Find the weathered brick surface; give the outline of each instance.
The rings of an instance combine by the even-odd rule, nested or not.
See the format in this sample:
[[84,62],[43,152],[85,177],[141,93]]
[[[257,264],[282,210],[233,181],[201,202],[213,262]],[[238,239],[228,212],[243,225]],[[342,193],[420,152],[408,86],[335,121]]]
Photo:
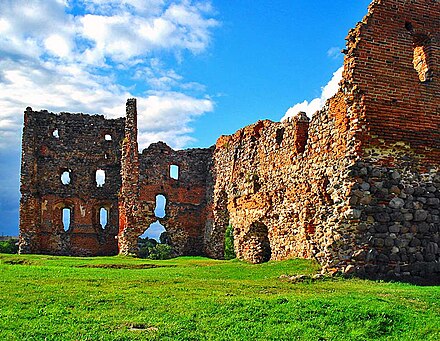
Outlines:
[[[398,1],[376,0],[370,6],[368,15],[349,33],[347,40],[345,78],[348,87],[355,91],[362,100],[358,114],[362,134],[358,137],[364,144],[364,151],[367,156],[375,146],[385,150],[392,148],[402,150],[407,145],[428,163],[438,164],[440,160],[440,93],[439,72],[440,58],[439,54],[440,44],[440,2],[435,0]],[[420,81],[418,73],[414,67],[414,56],[420,54],[421,49],[426,55],[426,61],[430,70],[425,82]]]
[[[120,185],[120,163],[121,157],[120,146],[123,136],[124,119],[105,120],[103,116],[94,116],[67,113],[53,114],[46,111],[35,112],[30,108],[26,108],[25,117],[22,157],[20,219],[20,252],[84,255],[117,254],[117,244],[115,237],[118,231],[118,193]],[[62,209],[67,207],[72,210],[70,229],[64,232],[62,221]],[[99,211],[102,206],[109,210],[109,218],[106,228],[100,226]],[[106,172],[106,183],[100,188],[96,183],[96,172],[99,168]],[[70,184],[66,185],[61,182],[61,173],[70,169]],[[107,141],[104,135],[110,135],[112,139]]]
[[[124,254],[137,254],[137,238],[157,219],[166,227],[175,256],[203,254],[216,258],[223,257],[225,228],[232,223],[237,257],[254,263],[297,257],[317,259],[326,271],[341,271],[370,277],[385,276],[432,276],[440,273],[440,86],[439,78],[440,2],[432,0],[374,0],[364,19],[348,34],[343,76],[339,91],[310,120],[302,113],[284,122],[259,121],[229,136],[221,136],[212,148],[174,151],[161,141],[138,153],[136,100],[127,100],[126,120],[105,120],[101,117],[26,111],[23,138],[23,147],[20,222],[20,251],[68,254],[111,254],[117,252]],[[62,207],[72,207],[74,223],[69,231],[63,232],[60,215]],[[110,208],[110,224],[104,230],[97,225],[97,210],[100,206]],[[154,214],[155,198],[159,193],[167,198],[166,217],[158,218]],[[106,170],[108,179],[103,188],[95,188],[94,173],[97,168]],[[72,169],[72,183],[67,186],[60,183],[60,171]],[[179,180],[171,179],[169,165],[179,165]],[[59,128],[59,140],[51,135],[54,128]],[[109,142],[102,137],[108,133],[114,138]]]
[[[243,129],[229,137],[222,137],[218,140],[214,159],[213,214],[210,220],[206,245],[219,245],[228,221],[234,226],[235,246],[238,257],[254,262],[262,262],[262,254],[270,252],[272,260],[293,257],[314,257],[329,271],[339,270],[371,276],[384,275],[429,275],[439,272],[439,232],[440,94],[439,71],[440,13],[439,2],[431,0],[407,1],[373,1],[366,17],[348,35],[343,78],[339,92],[312,118],[306,135],[298,127],[298,116],[290,122],[278,123],[264,121]],[[210,247],[214,255],[220,256],[223,249]]]
[[[175,151],[162,142],[152,144],[139,154],[137,149],[136,104],[134,100],[128,100],[127,105],[127,118],[125,130],[125,137],[123,142],[122,181],[120,200],[120,208],[121,212],[119,242],[120,253],[127,254],[137,254],[138,250],[137,239],[153,222],[158,221],[164,226],[168,235],[169,243],[175,255],[201,255],[203,248],[203,232],[206,216],[206,182],[208,174],[208,166],[212,156],[212,149],[195,149]],[[159,218],[155,216],[154,211],[157,195],[164,195],[166,199],[165,217]],[[178,179],[170,178],[170,165],[178,166]]]

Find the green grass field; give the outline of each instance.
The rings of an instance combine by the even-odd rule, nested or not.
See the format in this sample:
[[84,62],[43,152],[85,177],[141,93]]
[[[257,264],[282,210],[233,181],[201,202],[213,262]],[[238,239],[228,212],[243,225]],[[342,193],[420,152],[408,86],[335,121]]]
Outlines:
[[379,282],[356,279],[328,278],[312,282],[292,283],[279,277],[284,274],[292,275],[299,274],[312,275],[320,270],[312,261],[294,260],[253,265],[237,261],[219,261],[196,257],[185,257],[164,261],[152,261],[121,257],[76,258],[33,255],[21,256],[0,254],[0,340],[374,340],[440,340],[440,286],[420,287],[408,284]]

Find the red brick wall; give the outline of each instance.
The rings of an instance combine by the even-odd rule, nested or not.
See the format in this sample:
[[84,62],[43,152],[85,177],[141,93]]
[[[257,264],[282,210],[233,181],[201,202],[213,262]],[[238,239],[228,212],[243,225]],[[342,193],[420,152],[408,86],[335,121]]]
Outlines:
[[[373,1],[368,15],[364,19],[347,37],[348,41],[345,76],[363,99],[364,110],[358,114],[364,125],[363,133],[358,135],[363,142],[364,151],[372,147],[383,147],[389,148],[390,144],[397,142],[409,145],[413,152],[422,156],[422,164],[440,164],[440,2],[433,0],[406,1],[402,0]],[[421,82],[413,64],[414,50],[422,35],[430,38],[425,47],[431,72],[429,81]]]

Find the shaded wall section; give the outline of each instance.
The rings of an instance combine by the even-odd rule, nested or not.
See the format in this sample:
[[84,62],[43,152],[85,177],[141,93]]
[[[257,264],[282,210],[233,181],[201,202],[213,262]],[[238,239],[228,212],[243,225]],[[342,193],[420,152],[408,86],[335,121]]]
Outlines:
[[[124,119],[107,120],[102,116],[63,113],[55,114],[44,111],[35,112],[28,108],[25,113],[22,147],[21,194],[20,211],[20,253],[36,253],[84,255],[117,254],[117,243],[115,239],[118,229],[118,192],[121,184],[120,171],[120,162],[121,158],[120,145],[123,137]],[[102,207],[108,211],[108,221],[106,226],[100,226],[99,212]],[[105,171],[105,184],[98,186],[96,179],[96,170]],[[70,210],[70,226],[62,226],[63,209]]]

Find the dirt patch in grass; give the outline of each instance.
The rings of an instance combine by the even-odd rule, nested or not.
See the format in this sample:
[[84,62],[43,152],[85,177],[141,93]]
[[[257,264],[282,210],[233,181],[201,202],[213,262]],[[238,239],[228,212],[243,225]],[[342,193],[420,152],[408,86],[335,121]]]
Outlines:
[[86,265],[79,265],[76,267],[87,268],[94,268],[115,269],[149,269],[153,268],[170,267],[175,267],[175,265],[165,265],[145,264],[88,264]]
[[13,258],[11,259],[3,259],[0,261],[4,264],[11,265],[34,265],[34,262],[31,261],[26,259]]

